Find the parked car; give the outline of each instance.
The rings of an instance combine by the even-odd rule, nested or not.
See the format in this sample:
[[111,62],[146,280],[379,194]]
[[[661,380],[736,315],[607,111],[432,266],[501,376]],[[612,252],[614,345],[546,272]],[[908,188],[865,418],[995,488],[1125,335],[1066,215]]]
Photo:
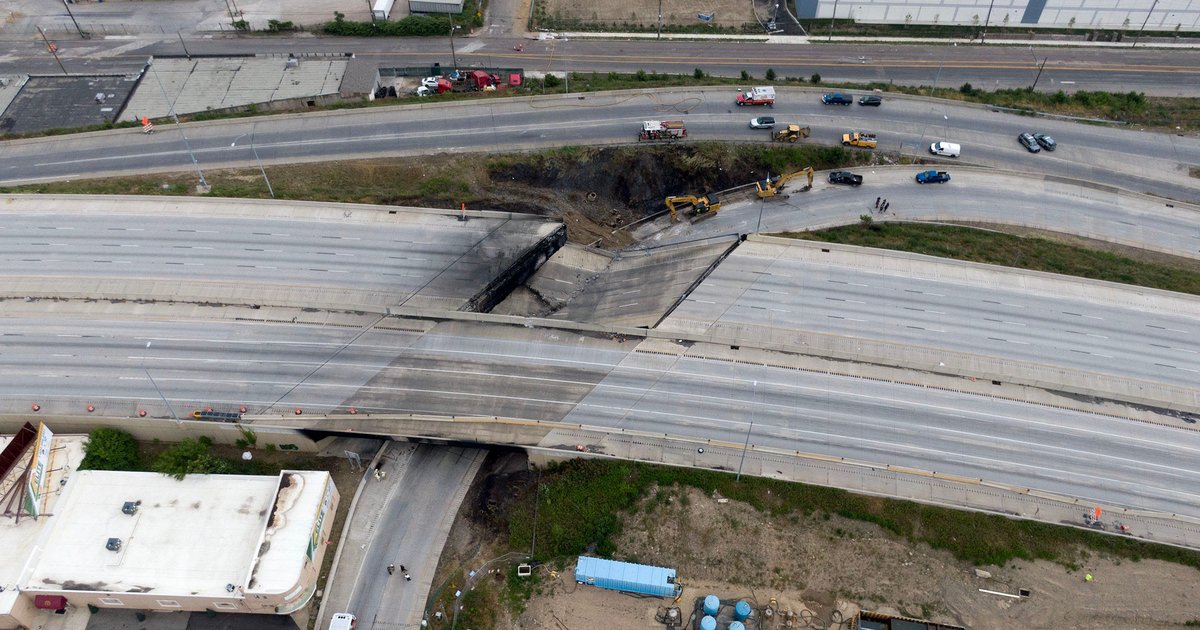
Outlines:
[[1034,137],[1038,144],[1043,148],[1049,151],[1055,151],[1057,144],[1054,138],[1048,135],[1041,133],[1035,133]]
[[1018,135],[1018,140],[1029,152],[1034,153],[1040,152],[1041,147],[1035,138],[1032,133],[1025,132]]
[[776,122],[774,118],[769,116],[764,116],[751,119],[749,126],[753,129],[771,129],[775,126]]
[[827,105],[843,105],[847,106],[853,103],[853,99],[851,97],[841,93],[829,93],[822,96],[822,102]]
[[936,183],[945,183],[951,180],[950,174],[944,171],[928,170],[916,174],[915,178],[917,183],[921,184]]
[[434,76],[423,78],[421,82],[421,87],[424,87],[432,89],[437,89],[439,80],[442,77]]
[[882,102],[882,97],[875,95],[867,95],[860,97],[859,102],[859,106],[880,106]]
[[832,171],[828,177],[828,181],[833,184],[841,184],[853,186],[857,186],[861,185],[863,181],[863,177],[848,171]]

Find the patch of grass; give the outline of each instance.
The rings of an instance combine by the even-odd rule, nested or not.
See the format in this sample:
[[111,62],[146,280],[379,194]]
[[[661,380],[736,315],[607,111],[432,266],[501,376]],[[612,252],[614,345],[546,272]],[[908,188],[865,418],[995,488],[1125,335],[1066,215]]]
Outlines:
[[[588,552],[610,557],[615,551],[614,538],[621,532],[620,515],[631,513],[652,488],[688,486],[746,503],[762,513],[776,516],[836,513],[848,518],[876,523],[900,538],[948,551],[960,560],[980,565],[1003,565],[1013,559],[1075,562],[1080,549],[1127,559],[1158,559],[1200,569],[1200,552],[1142,542],[1132,538],[1112,536],[1084,530],[967,511],[952,510],[905,501],[857,495],[842,490],[767,479],[747,478],[738,483],[730,473],[656,466],[620,461],[575,460],[545,468],[535,489],[529,488],[507,508],[508,542],[513,549],[529,549],[535,526],[538,540],[535,556],[540,559],[558,559]],[[537,503],[537,522],[533,520],[535,499]]]
[[870,225],[868,230],[860,225],[835,228],[822,231],[779,234],[786,237],[896,250],[962,260],[1007,266],[1200,295],[1200,265],[1181,260],[1178,266],[1161,263],[1141,261],[1113,253],[1071,245],[1042,238],[1023,237],[966,227],[900,223]]

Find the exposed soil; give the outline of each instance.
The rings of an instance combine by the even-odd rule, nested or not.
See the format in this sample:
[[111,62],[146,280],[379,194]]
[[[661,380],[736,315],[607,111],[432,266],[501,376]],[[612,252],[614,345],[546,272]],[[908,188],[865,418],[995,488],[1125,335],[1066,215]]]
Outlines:
[[[978,629],[1063,628],[1117,629],[1175,627],[1200,618],[1200,605],[1192,595],[1200,575],[1194,569],[1159,561],[1134,562],[1083,554],[1078,567],[1042,561],[1016,561],[1004,567],[983,567],[992,577],[979,577],[973,567],[956,560],[947,553],[908,543],[876,526],[831,515],[772,519],[745,505],[689,489],[668,489],[669,501],[656,501],[657,509],[624,515],[624,533],[617,540],[617,559],[675,568],[685,587],[678,605],[686,622],[698,598],[713,594],[724,600],[746,599],[757,609],[777,599],[777,611],[797,614],[797,628],[849,628],[848,620],[860,609],[926,619]],[[670,601],[636,597],[575,584],[570,565],[552,575],[552,567],[537,567],[540,583],[524,612],[514,619],[497,603],[494,629],[560,630],[582,628],[662,628],[655,618]],[[534,477],[525,471],[519,454],[489,459],[490,475],[480,477],[459,514],[439,565],[439,580],[463,566],[477,568],[506,549],[492,517],[507,500],[524,492]],[[1023,587],[1032,593],[1024,599],[983,592],[979,589],[1014,595]],[[449,627],[449,623],[432,621],[429,627]]]

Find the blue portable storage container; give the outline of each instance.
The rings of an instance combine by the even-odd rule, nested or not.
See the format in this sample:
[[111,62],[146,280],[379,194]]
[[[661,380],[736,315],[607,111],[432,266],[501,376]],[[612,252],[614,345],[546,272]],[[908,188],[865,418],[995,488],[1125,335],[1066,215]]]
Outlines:
[[579,556],[574,577],[578,583],[592,585],[608,589],[664,597],[672,597],[681,592],[681,587],[675,583],[675,570],[645,565],[621,562],[598,558]]
[[701,619],[700,630],[716,630],[717,626],[717,621],[713,616],[707,615]]
[[735,604],[734,615],[734,621],[744,621],[751,615],[751,606],[744,600],[740,600]]
[[745,630],[744,624],[740,621],[732,621],[728,627],[728,630]]

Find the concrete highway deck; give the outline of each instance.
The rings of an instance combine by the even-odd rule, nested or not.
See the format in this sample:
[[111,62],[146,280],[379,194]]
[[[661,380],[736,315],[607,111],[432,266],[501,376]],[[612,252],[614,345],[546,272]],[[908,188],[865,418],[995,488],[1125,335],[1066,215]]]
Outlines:
[[450,211],[351,204],[159,197],[8,196],[0,210],[0,268],[4,276],[0,295],[12,297],[185,301],[215,304],[246,304],[348,310],[405,305],[455,310],[462,308],[531,249],[560,230],[562,224],[529,215],[473,211],[466,222]]

